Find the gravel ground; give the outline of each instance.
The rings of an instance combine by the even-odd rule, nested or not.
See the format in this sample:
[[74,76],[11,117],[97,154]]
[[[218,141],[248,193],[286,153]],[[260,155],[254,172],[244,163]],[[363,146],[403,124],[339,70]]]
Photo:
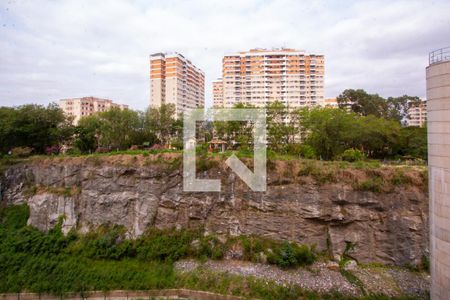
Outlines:
[[429,299],[430,277],[428,274],[413,272],[404,269],[396,268],[374,267],[367,267],[363,268],[358,268],[352,272],[363,282],[367,292],[375,294],[384,294],[390,296],[395,296],[406,295],[415,296],[421,299]]
[[[327,264],[322,262],[317,262],[307,269],[301,268],[290,270],[282,270],[276,266],[240,261],[227,260],[217,261],[209,261],[202,263],[195,260],[183,260],[176,262],[175,267],[178,272],[192,271],[201,266],[208,269],[219,272],[226,272],[232,274],[246,276],[253,276],[257,278],[271,280],[281,285],[291,284],[300,286],[305,289],[311,290],[322,293],[337,291],[343,294],[355,296],[362,296],[361,290],[356,286],[352,284],[336,270],[331,270],[327,268]],[[383,294],[389,296],[395,296],[406,295],[415,296],[421,299],[428,299],[428,294],[430,282],[429,275],[419,273],[411,272],[407,270],[398,268],[372,267],[356,267],[352,272],[364,285],[366,291],[371,294]]]
[[360,289],[349,283],[339,272],[335,271],[329,270],[324,263],[315,263],[309,270],[301,268],[290,270],[282,270],[279,268],[271,265],[259,264],[248,262],[227,260],[219,261],[208,261],[202,264],[194,260],[184,260],[176,262],[175,266],[177,271],[191,271],[200,266],[214,271],[227,272],[231,274],[247,276],[253,276],[258,278],[271,280],[281,285],[292,284],[297,285],[305,289],[311,290],[324,293],[328,292],[337,291],[344,294],[359,296],[361,295]]

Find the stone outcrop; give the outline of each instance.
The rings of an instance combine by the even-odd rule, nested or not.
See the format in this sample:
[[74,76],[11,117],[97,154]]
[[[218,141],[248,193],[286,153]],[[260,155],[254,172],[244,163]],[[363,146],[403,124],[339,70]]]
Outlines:
[[268,192],[253,192],[232,172],[221,166],[199,173],[198,177],[222,179],[222,193],[196,193],[183,191],[181,167],[158,162],[146,163],[129,161],[125,163],[101,162],[78,158],[72,159],[39,161],[10,167],[4,174],[1,180],[2,201],[12,204],[28,203],[30,210],[29,224],[41,230],[47,230],[53,226],[63,217],[62,229],[66,234],[71,228],[84,232],[106,223],[122,225],[126,227],[131,238],[139,236],[149,227],[166,228],[188,228],[203,226],[206,232],[221,235],[255,234],[275,239],[284,239],[317,246],[317,250],[329,250],[331,255],[340,255],[345,251],[358,262],[378,262],[398,265],[419,263],[428,250],[428,197],[423,190],[415,186],[399,187],[389,193],[375,193],[355,190],[347,184],[337,183],[318,185],[312,180],[297,180],[286,171],[282,182],[277,171],[268,172]]

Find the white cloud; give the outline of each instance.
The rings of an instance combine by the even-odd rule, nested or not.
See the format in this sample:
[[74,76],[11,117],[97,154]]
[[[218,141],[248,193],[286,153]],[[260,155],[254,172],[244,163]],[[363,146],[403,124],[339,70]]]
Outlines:
[[226,53],[258,47],[293,47],[326,55],[326,96],[335,96],[345,88],[362,88],[385,96],[407,94],[425,96],[424,71],[429,50],[446,46],[444,38],[450,36],[449,1],[358,1],[352,2],[276,0],[226,1],[197,0],[185,1],[83,1],[11,1],[0,4],[0,105],[16,105],[29,102],[47,103],[62,98],[87,95],[94,95],[129,104],[135,108],[143,109],[149,104],[148,55],[153,52],[177,51],[182,53],[206,72],[208,104],[211,97],[211,81],[220,76],[222,56]]

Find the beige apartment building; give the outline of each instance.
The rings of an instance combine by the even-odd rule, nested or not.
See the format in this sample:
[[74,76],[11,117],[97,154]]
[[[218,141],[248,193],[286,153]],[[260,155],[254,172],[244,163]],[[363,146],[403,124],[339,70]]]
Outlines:
[[300,50],[282,48],[269,50],[265,49],[257,49],[225,55],[223,59],[223,75],[222,79],[223,93],[222,103],[224,107],[232,107],[237,103],[251,104],[260,107],[277,100],[292,108],[308,106],[323,105],[324,95],[324,55],[308,54],[304,51]]
[[412,102],[411,101],[408,111],[409,118],[407,122],[408,127],[409,126],[413,126],[422,127],[426,125],[427,119],[427,102],[428,101],[424,100],[418,103]]
[[183,113],[186,109],[190,109],[200,107],[204,107],[205,100],[204,91],[204,72],[198,68],[182,55],[178,53],[155,53],[150,56],[150,105],[157,107],[163,104],[174,104],[176,111],[176,115]]
[[324,107],[333,108],[338,108],[339,106],[337,100],[337,98],[326,98],[328,99],[324,99],[323,104]]
[[217,107],[222,107],[224,106],[223,101],[223,82],[222,78],[220,78],[212,82],[213,88],[213,106],[219,108]]
[[77,125],[79,121],[82,117],[91,115],[98,112],[103,112],[108,110],[114,107],[122,109],[128,109],[128,105],[117,104],[108,99],[103,99],[90,96],[90,97],[73,98],[67,99],[63,99],[59,100],[59,107],[63,110],[65,114],[69,116],[73,116],[73,124]]

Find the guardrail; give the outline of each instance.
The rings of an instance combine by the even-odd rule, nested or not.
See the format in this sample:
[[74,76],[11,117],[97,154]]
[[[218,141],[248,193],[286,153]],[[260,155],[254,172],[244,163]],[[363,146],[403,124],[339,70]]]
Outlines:
[[429,55],[429,63],[430,65],[442,62],[449,61],[450,61],[450,47],[446,47],[430,52]]

